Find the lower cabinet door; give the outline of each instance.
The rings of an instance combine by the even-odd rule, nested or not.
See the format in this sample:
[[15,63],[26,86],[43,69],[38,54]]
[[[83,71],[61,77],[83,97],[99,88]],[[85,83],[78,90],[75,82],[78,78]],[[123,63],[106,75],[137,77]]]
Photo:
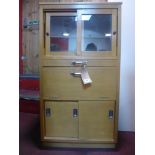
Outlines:
[[78,136],[78,106],[76,102],[66,102],[68,101],[63,102],[59,101],[60,102],[54,101],[46,101],[45,104],[45,131],[46,137],[53,137],[64,138],[62,137],[71,138],[77,138]]
[[113,101],[80,101],[79,104],[79,139],[83,140],[102,141],[113,141],[114,137],[114,124],[115,106],[115,102]]

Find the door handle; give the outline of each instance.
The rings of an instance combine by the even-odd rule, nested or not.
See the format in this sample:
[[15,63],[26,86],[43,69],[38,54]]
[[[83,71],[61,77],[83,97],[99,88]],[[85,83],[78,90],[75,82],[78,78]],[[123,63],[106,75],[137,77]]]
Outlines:
[[114,112],[112,111],[114,110],[109,110],[109,114],[107,115],[109,115],[109,119],[113,119]]
[[50,108],[46,108],[45,113],[46,113],[46,117],[50,117],[51,115],[51,109]]
[[72,65],[87,65],[87,62],[89,61],[72,61]]
[[81,72],[71,72],[70,74],[75,77],[77,77],[81,76]]
[[78,117],[78,109],[73,109],[73,117]]

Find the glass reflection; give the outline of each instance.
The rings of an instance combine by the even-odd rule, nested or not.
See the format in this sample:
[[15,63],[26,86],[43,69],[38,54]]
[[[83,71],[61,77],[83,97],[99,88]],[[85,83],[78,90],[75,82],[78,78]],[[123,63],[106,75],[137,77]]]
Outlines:
[[55,52],[75,52],[76,50],[76,40],[77,28],[75,18],[77,17],[73,16],[51,16],[50,19],[50,51]]
[[100,52],[105,51],[111,51],[112,49],[112,16],[109,14],[96,14],[94,15],[83,15],[82,19],[84,23],[83,36],[82,52],[83,51],[87,51],[85,52],[92,51],[96,51]]

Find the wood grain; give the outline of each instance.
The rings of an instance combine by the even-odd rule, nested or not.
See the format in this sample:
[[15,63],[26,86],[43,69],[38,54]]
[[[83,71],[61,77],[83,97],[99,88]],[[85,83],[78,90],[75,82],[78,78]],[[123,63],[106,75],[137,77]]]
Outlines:
[[28,0],[23,0],[23,22],[22,26],[23,26],[22,30],[23,36],[23,45],[22,43],[23,49],[22,53],[23,59],[23,73],[26,74],[38,74],[39,72],[39,42],[38,40],[39,36],[39,32],[38,25],[33,26],[35,25],[29,26],[30,22],[35,20],[39,21],[39,0],[32,0],[34,1]]
[[45,101],[45,110],[48,109],[50,109],[50,116],[46,116],[46,113],[45,116],[45,122],[46,134],[44,134],[48,137],[62,137],[59,139],[63,139],[63,137],[74,138],[78,137],[78,117],[73,117],[73,109],[77,109],[77,103],[75,102],[56,102],[52,101],[52,102],[47,101],[46,103]]
[[[103,147],[114,148],[117,141],[119,98],[120,51],[120,15],[121,3],[110,3],[102,2],[104,3],[80,2],[76,2],[70,3],[66,1],[64,2],[47,2],[40,1],[40,37],[39,41],[40,47],[40,70],[41,80],[40,84],[41,90],[40,114],[41,130],[41,140],[44,144],[48,144],[51,146],[55,146],[66,147],[70,145],[74,147],[96,147],[105,148]],[[49,38],[45,37],[45,30],[50,31],[50,16],[52,15],[57,16],[62,15],[62,11],[65,11],[63,15],[68,15],[66,10],[74,10],[74,13],[69,12],[72,16],[77,10],[77,19],[81,18],[82,13],[89,14],[112,14],[112,32],[116,31],[116,35],[113,36],[112,43],[112,51],[101,53],[94,52],[90,53],[82,52],[81,48],[82,32],[83,28],[81,20],[77,21],[77,50],[75,55],[66,54],[62,53],[50,52],[49,48],[50,44]],[[87,69],[90,76],[93,82],[89,85],[83,85],[80,77],[75,77],[70,74],[72,72],[81,72],[81,66],[76,66],[72,65],[72,60],[88,60]],[[74,119],[71,112],[74,108],[78,109],[78,116]],[[47,117],[45,112],[47,108],[51,109],[51,116]],[[113,117],[109,119],[109,111],[113,111]]]
[[107,139],[112,141],[114,138],[114,116],[111,118],[109,118],[109,111],[112,110],[115,114],[115,102],[111,101],[80,101],[79,104],[79,137],[81,141],[82,139],[95,141],[103,140],[103,141]]
[[88,72],[93,82],[89,85],[83,85],[83,84],[80,77],[75,77],[70,74],[73,72],[81,72],[81,68],[77,67],[76,68],[72,67],[68,68],[69,67],[55,67],[57,68],[51,67],[44,67],[42,71],[43,78],[42,76],[42,78],[43,84],[41,88],[43,89],[43,94],[42,94],[44,99],[50,99],[65,100],[63,99],[72,100],[82,100],[80,99],[89,100],[95,100],[112,99],[116,100],[116,87],[117,79],[115,78],[118,74],[116,68],[112,67],[88,67]]

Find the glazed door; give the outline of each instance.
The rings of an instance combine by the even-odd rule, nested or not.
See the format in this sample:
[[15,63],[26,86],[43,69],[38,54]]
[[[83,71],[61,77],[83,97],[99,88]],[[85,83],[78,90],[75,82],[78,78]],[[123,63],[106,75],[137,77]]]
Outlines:
[[78,107],[76,102],[70,102],[64,101],[66,102],[60,101],[46,101],[45,104],[45,132],[46,137],[51,137],[60,138],[58,137],[65,138],[65,137],[72,138],[77,138],[78,136],[78,109],[77,109]]
[[83,9],[85,10],[80,10],[78,11],[80,26],[81,26],[80,30],[81,38],[81,54],[82,56],[105,57],[113,57],[117,56],[116,46],[117,44],[116,40],[117,34],[117,10],[115,9],[103,9],[105,10],[99,9],[96,10],[92,9]]
[[77,25],[76,18],[77,14],[73,12],[72,13],[60,12],[54,12],[52,13],[46,13],[46,17],[45,40],[45,56],[75,56],[77,51]]
[[79,136],[80,140],[88,140],[89,138],[89,141],[111,141],[111,143],[114,139],[114,128],[115,110],[115,102],[113,101],[80,101],[79,104]]
[[117,52],[116,48],[117,44],[117,9],[79,9],[79,10],[67,12],[62,12],[56,11],[52,13],[46,13],[46,17],[45,38],[45,51],[44,56],[52,56],[61,58],[61,56],[76,57],[83,57],[87,58],[92,57],[117,57]]

